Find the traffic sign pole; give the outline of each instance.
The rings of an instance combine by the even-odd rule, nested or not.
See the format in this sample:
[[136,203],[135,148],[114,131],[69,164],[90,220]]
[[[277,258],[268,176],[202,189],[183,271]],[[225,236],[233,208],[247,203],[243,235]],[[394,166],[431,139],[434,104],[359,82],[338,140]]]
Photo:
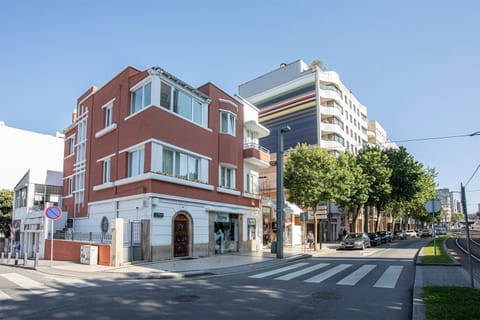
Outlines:
[[[53,263],[53,238],[54,224],[54,220],[58,220],[61,216],[62,215],[62,211],[59,207],[55,206],[50,206],[45,209],[45,217],[50,220],[51,220],[51,228],[50,233],[51,231],[51,238],[50,236],[51,242],[51,262],[51,266]],[[47,228],[47,232],[48,230],[48,223],[46,224]]]

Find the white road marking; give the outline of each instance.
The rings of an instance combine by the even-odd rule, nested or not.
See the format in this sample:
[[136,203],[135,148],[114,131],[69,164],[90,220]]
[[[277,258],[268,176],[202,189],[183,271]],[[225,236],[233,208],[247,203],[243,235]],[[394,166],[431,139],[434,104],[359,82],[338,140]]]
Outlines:
[[56,276],[54,276],[48,275],[47,278],[54,280],[59,283],[64,285],[77,287],[78,288],[88,287],[97,286],[97,284],[80,279],[76,278],[54,277]]
[[337,281],[337,285],[348,285],[352,286],[359,282],[360,280],[376,267],[376,265],[364,265],[352,273],[348,276],[338,282]]
[[403,269],[403,266],[389,266],[387,269],[378,280],[375,284],[374,287],[381,288],[394,288]]
[[262,273],[255,275],[249,277],[251,278],[262,278],[277,274],[307,265],[309,264],[307,263],[298,263],[296,264],[282,268]]
[[319,283],[327,279],[344,270],[352,266],[352,264],[341,264],[337,266],[318,275],[308,279],[304,281],[306,282],[311,283]]
[[17,273],[4,273],[6,274],[1,274],[1,276],[10,281],[14,283],[20,287],[24,289],[30,290],[32,293],[39,294],[58,291],[58,290],[49,287],[41,283]]
[[11,297],[7,294],[0,290],[0,301],[7,300],[11,299]]
[[312,266],[295,272],[276,278],[274,279],[277,280],[290,280],[300,276],[325,267],[329,265],[328,263],[321,263]]

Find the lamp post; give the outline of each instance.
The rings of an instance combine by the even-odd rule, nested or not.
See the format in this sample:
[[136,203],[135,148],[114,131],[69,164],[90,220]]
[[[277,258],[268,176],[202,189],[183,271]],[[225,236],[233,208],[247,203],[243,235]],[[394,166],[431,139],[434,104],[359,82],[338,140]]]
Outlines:
[[277,210],[277,232],[276,255],[277,258],[283,258],[283,238],[284,216],[284,206],[283,183],[283,153],[284,149],[283,142],[283,133],[289,132],[292,129],[288,126],[285,126],[278,129],[277,134],[276,170],[277,180],[276,192],[277,194],[277,202],[276,206]]

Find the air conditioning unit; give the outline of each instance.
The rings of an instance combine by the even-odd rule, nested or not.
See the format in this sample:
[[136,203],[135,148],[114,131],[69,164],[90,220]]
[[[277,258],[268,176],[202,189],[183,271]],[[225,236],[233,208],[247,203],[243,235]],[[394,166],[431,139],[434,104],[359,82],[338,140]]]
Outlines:
[[80,249],[80,264],[97,265],[98,263],[98,247],[96,246],[86,245],[82,245]]

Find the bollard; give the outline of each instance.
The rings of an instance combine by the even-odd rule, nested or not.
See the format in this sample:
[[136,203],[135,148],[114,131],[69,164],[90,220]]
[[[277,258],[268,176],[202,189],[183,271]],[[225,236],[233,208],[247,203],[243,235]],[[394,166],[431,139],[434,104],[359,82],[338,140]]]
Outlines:
[[36,270],[38,266],[38,257],[37,252],[34,252],[34,269]]
[[4,262],[4,257],[5,253],[3,252],[1,252],[1,256],[0,261],[2,265]]
[[15,258],[14,265],[17,266],[18,264],[18,252],[15,252]]
[[28,262],[27,257],[27,252],[24,252],[24,266],[27,266],[27,260]]
[[10,264],[11,252],[8,252],[7,255],[7,264],[9,265]]

